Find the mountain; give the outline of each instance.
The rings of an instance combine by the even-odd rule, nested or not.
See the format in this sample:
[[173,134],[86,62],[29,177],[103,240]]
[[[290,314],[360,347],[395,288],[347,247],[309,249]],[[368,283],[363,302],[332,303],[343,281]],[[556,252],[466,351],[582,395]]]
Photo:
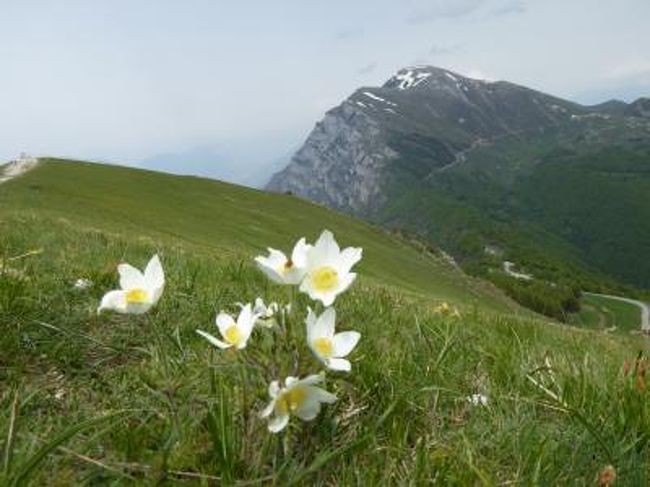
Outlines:
[[639,117],[650,118],[650,98],[644,98],[646,97],[638,99],[629,105],[626,111],[626,115],[635,117]]
[[[196,177],[184,177],[124,167],[40,158],[37,165],[0,185],[0,435],[4,440],[0,485],[240,485],[261,484],[294,485],[588,485],[605,465],[615,465],[620,485],[647,485],[650,419],[645,362],[636,352],[645,346],[643,337],[562,326],[522,309],[486,282],[467,276],[438,251],[308,201]],[[325,372],[305,342],[307,305],[322,314],[324,308],[293,288],[273,284],[255,267],[253,258],[270,246],[286,250],[303,235],[312,243],[324,228],[332,229],[340,245],[364,247],[356,282],[336,299],[336,331],[355,330],[362,336],[350,355],[351,373],[328,371],[322,385],[338,397],[308,423],[294,417],[283,435],[270,434],[260,413],[268,405],[270,381]],[[160,256],[167,283],[159,303],[144,316],[96,312],[103,294],[119,285],[117,266],[125,261],[142,269],[154,253]],[[244,350],[218,350],[196,333],[197,328],[218,334],[214,316],[221,310],[237,314],[238,304],[260,298],[294,306],[270,328],[256,326]]]
[[[650,123],[647,98],[628,104],[616,100],[593,106],[584,106],[505,81],[490,82],[468,78],[433,66],[401,69],[381,87],[363,87],[325,114],[286,168],[272,177],[267,189],[280,192],[289,192],[390,227],[410,231],[450,251],[467,268],[491,277],[500,273],[501,258],[513,261],[547,282],[566,282],[569,287],[610,288],[618,284],[650,289],[650,238]],[[484,250],[490,248],[500,248],[499,258]]]

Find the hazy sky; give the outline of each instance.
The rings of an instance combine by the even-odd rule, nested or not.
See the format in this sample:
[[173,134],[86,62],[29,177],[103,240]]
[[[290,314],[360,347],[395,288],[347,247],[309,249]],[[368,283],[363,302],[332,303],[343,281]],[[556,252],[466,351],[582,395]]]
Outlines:
[[[585,103],[596,103],[612,97],[630,100],[650,93],[650,1],[646,0],[267,0],[226,2],[215,0],[0,0],[0,160],[11,158],[22,150],[36,155],[57,155],[136,164],[160,154],[161,166],[175,171],[224,176],[241,182],[251,173],[258,175],[299,146],[324,111],[338,103],[361,85],[379,85],[400,67],[415,64],[431,64],[481,78],[505,79]],[[185,153],[192,161],[180,168]]]

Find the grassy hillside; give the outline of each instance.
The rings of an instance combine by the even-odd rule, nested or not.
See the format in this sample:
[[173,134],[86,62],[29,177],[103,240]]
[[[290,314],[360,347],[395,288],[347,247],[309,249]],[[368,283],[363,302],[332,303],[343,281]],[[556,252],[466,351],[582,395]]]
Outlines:
[[[547,130],[514,134],[477,145],[466,152],[460,161],[440,171],[431,171],[428,177],[419,176],[401,181],[397,175],[387,205],[373,218],[383,224],[412,231],[454,254],[466,271],[491,280],[521,302],[558,319],[570,309],[563,306],[562,301],[570,302],[573,288],[648,298],[650,285],[650,264],[643,256],[650,253],[650,205],[646,196],[650,190],[650,143],[648,137],[650,125],[644,120],[599,117],[573,119]],[[498,272],[504,259],[509,260],[526,269],[540,280],[564,288],[564,294],[555,299],[556,290],[549,288],[542,292],[547,304],[535,305],[539,292],[527,295],[516,282],[506,282]],[[418,161],[418,153],[402,152],[402,158]],[[485,252],[486,247],[501,249],[498,258]]]
[[[499,485],[507,484],[590,485],[606,465],[614,466],[621,485],[645,485],[650,477],[650,414],[644,362],[633,363],[646,343],[637,338],[608,336],[528,317],[490,287],[466,277],[440,258],[402,240],[344,216],[286,196],[270,195],[216,182],[99,165],[52,161],[0,187],[0,352],[0,442],[2,453],[0,483],[73,485],[190,484],[365,485],[388,484]],[[341,244],[365,247],[359,282],[336,302],[342,328],[360,330],[363,339],[351,356],[353,373],[328,375],[327,388],[340,397],[311,424],[293,420],[285,435],[271,436],[257,413],[267,404],[266,383],[296,368],[301,376],[318,368],[308,351],[284,359],[275,370],[269,362],[277,332],[256,331],[246,351],[229,353],[213,349],[193,331],[198,327],[212,331],[215,312],[261,296],[284,303],[294,298],[294,310],[304,309],[308,299],[268,282],[251,261],[266,244],[283,248],[304,234],[312,241],[323,227],[333,230]],[[169,281],[160,303],[149,315],[95,314],[100,297],[118,284],[114,265],[123,260],[142,267],[153,252],[159,252]],[[443,299],[460,307],[461,317],[441,315],[434,308]],[[299,335],[304,317],[296,311],[288,318]],[[72,287],[78,277],[94,283],[86,290]],[[485,406],[467,400],[475,393],[488,397]]]
[[147,171],[86,163],[47,159],[44,164],[17,180],[7,183],[0,188],[0,214],[14,213],[51,219],[132,238],[153,238],[162,243],[188,247],[223,260],[249,259],[269,246],[287,250],[300,235],[313,241],[323,229],[327,228],[344,237],[349,245],[365,247],[366,255],[361,268],[364,279],[453,301],[475,302],[499,310],[521,310],[482,282],[465,277],[439,256],[428,253],[379,229],[311,203],[288,196],[271,194],[207,179],[173,176]]
[[571,324],[598,330],[609,330],[613,332],[623,333],[638,332],[640,328],[641,318],[641,311],[639,307],[633,304],[601,296],[586,295],[581,298],[582,303],[581,312],[572,317]]
[[466,163],[441,176],[437,183],[444,193],[473,208],[480,208],[490,221],[506,222],[513,233],[520,234],[520,240],[530,248],[541,248],[559,258],[580,264],[584,273],[603,274],[639,288],[650,288],[650,266],[642,256],[650,252],[650,206],[646,196],[650,190],[650,144],[647,125],[629,127],[627,133],[612,121],[599,119],[587,128],[563,127],[542,136],[535,134],[507,138],[469,154]]

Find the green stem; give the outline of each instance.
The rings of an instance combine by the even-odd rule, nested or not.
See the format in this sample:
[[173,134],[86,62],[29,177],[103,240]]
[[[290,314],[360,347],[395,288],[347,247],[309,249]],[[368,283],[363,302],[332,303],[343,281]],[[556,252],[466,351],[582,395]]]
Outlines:
[[157,345],[159,358],[161,360],[166,379],[169,379],[169,363],[165,348],[164,336],[158,325],[156,323],[151,317],[151,315],[147,315],[147,319],[149,326],[153,331]]

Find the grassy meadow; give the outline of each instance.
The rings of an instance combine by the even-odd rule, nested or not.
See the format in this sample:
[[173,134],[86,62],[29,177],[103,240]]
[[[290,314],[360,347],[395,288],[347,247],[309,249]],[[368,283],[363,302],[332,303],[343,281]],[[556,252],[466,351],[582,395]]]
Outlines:
[[[650,412],[645,373],[647,344],[639,337],[611,335],[559,324],[522,309],[488,284],[468,277],[436,253],[345,216],[286,195],[274,195],[217,182],[93,164],[51,160],[0,188],[0,485],[594,485],[605,466],[614,466],[618,485],[647,485],[650,475]],[[294,343],[304,343],[304,310],[310,302],[306,296],[269,282],[252,261],[267,245],[286,250],[302,235],[314,241],[323,228],[332,230],[341,245],[365,248],[357,282],[335,301],[341,330],[360,330],[362,339],[351,355],[351,374],[328,372],[325,387],[339,397],[309,424],[294,418],[283,434],[272,435],[258,414],[268,402],[266,388],[270,380],[316,372],[321,369],[305,345],[295,354],[277,353],[285,337],[282,329],[255,330],[245,351],[216,350],[194,332],[197,327],[215,333],[214,319],[218,310],[237,311],[236,301],[249,302],[258,297],[294,305],[287,319]],[[142,269],[153,253],[160,255],[168,283],[159,304],[144,316],[95,313],[102,295],[118,285],[116,265],[124,260]],[[459,309],[460,317],[441,314],[435,308],[444,301]],[[86,289],[74,288],[80,277],[93,283]],[[469,400],[476,393],[486,397],[485,405]]]
[[598,330],[609,330],[621,333],[637,332],[640,330],[641,316],[641,311],[639,307],[630,303],[608,298],[603,296],[585,295],[581,299],[581,311],[572,317],[571,324]]

